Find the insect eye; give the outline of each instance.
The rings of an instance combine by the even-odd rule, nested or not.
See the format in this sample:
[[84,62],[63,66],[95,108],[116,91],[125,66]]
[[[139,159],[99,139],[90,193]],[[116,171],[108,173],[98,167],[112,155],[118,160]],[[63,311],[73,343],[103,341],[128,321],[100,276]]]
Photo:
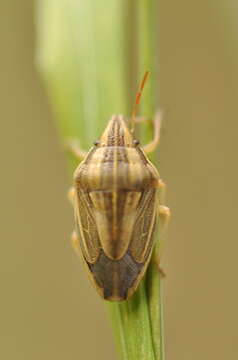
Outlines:
[[136,146],[140,144],[139,140],[135,139],[134,142],[135,147]]
[[97,146],[101,143],[99,142],[101,141],[98,140],[94,141],[93,145],[94,144],[96,146]]

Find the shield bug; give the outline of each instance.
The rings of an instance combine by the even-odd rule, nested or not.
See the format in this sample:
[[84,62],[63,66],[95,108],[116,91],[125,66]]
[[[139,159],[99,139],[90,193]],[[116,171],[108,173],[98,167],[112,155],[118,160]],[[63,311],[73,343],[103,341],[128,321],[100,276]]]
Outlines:
[[148,73],[144,77],[137,95],[130,124],[122,115],[113,115],[99,141],[95,142],[87,154],[74,145],[70,147],[75,154],[83,160],[76,169],[74,175],[74,185],[70,192],[75,214],[75,230],[72,237],[73,246],[77,252],[81,254],[91,279],[98,292],[104,299],[112,301],[120,301],[127,300],[136,290],[146,270],[151,257],[154,243],[154,234],[160,213],[167,218],[169,214],[169,209],[161,205],[160,191],[164,186],[155,167],[145,155],[154,150],[159,142],[160,124],[160,113],[156,115],[154,122],[154,138],[151,143],[141,147],[134,136],[134,124],[138,121],[144,121],[136,118],[136,110]]

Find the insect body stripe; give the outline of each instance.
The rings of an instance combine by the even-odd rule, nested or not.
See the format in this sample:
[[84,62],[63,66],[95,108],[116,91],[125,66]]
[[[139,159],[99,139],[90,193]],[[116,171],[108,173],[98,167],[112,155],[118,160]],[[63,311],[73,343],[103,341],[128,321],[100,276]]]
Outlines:
[[117,230],[117,220],[118,222],[117,215],[117,195],[118,197],[117,188],[117,171],[118,167],[117,154],[117,149],[116,146],[113,150],[114,155],[113,170],[113,184],[112,203],[112,209],[113,213],[112,222],[112,229],[113,241],[117,240],[115,238],[115,237]]

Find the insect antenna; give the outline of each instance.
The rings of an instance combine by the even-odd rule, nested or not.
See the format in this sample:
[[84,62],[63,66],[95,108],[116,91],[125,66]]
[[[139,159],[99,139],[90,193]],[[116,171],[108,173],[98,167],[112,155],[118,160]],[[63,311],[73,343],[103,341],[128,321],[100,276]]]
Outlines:
[[136,95],[135,102],[133,106],[131,118],[131,130],[132,134],[134,132],[135,124],[135,120],[137,113],[138,105],[140,104],[140,100],[142,93],[143,90],[149,74],[149,71],[146,71],[144,75],[138,91]]

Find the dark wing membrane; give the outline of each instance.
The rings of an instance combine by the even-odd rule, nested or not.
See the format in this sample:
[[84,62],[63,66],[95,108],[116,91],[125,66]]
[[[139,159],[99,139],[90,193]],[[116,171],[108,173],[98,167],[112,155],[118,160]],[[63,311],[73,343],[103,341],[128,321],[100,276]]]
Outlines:
[[75,206],[76,230],[79,236],[80,240],[80,245],[84,256],[86,260],[90,263],[96,262],[100,252],[100,245],[99,238],[95,221],[92,212],[91,204],[91,200],[87,192],[79,189],[77,189],[76,200]]
[[114,301],[120,301],[128,299],[128,291],[133,285],[139,275],[141,270],[144,265],[137,263],[133,260],[132,256],[126,253],[122,259],[118,260],[112,260],[106,256],[104,252],[101,252],[97,262],[94,264],[88,264],[89,268],[93,275],[94,280],[97,285],[97,289],[103,298],[107,300]]
[[137,262],[141,263],[145,262],[150,253],[153,246],[153,238],[156,222],[156,217],[158,204],[157,197],[157,189],[150,189],[148,190],[144,190],[137,210],[138,214],[135,221],[132,239],[130,243],[129,250],[133,257]]

